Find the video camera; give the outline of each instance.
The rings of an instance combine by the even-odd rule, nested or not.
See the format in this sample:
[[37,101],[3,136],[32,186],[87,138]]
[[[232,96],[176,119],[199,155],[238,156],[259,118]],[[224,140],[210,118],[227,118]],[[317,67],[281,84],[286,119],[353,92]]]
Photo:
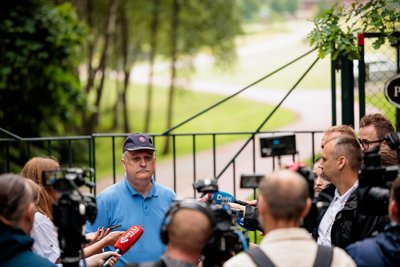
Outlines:
[[[372,150],[365,153],[359,177],[359,186],[361,194],[361,211],[367,214],[378,215],[387,215],[390,196],[390,190],[392,182],[398,177],[399,171],[399,165],[395,165],[384,167],[381,164],[381,157],[379,153],[380,146],[378,146]],[[385,138],[386,141],[391,149],[395,149],[400,150],[400,140],[397,133],[389,133]]]
[[[248,239],[233,222],[234,220],[234,215],[228,205],[220,204],[222,205],[216,204],[212,199],[207,199],[206,202],[212,211],[216,221],[213,233],[212,242],[205,247],[204,252],[204,256],[203,267],[215,267],[222,266],[224,262],[236,254],[244,250],[247,250],[248,244]],[[200,180],[193,183],[193,187],[198,193],[202,193],[202,199],[206,194],[218,192],[218,179],[207,179],[205,180]]]
[[69,266],[74,267],[79,266],[80,259],[83,258],[82,249],[86,241],[83,232],[83,226],[87,220],[93,223],[97,215],[96,201],[94,196],[90,195],[84,195],[79,191],[79,187],[84,185],[91,189],[95,185],[86,178],[91,178],[95,172],[91,169],[68,168],[57,171],[45,172],[43,182],[45,186],[52,186],[60,195],[53,206],[53,213],[54,223],[58,230],[58,236],[61,253],[61,261],[64,266]]

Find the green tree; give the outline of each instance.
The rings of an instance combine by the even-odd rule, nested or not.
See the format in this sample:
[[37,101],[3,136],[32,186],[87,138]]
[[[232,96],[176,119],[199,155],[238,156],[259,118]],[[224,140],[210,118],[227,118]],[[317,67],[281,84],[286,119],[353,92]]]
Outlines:
[[[86,67],[85,84],[86,91],[94,101],[94,105],[87,109],[86,119],[93,113],[98,117],[90,123],[85,123],[88,128],[86,132],[95,131],[101,110],[101,92],[103,76],[107,71],[117,71],[124,81],[116,81],[118,96],[112,108],[114,112],[113,129],[119,128],[118,114],[123,113],[124,131],[130,131],[126,104],[130,102],[127,98],[127,90],[130,79],[135,80],[130,74],[136,62],[147,60],[150,66],[149,83],[147,87],[146,99],[140,101],[146,103],[144,114],[145,127],[141,130],[136,126],[136,131],[151,131],[152,89],[152,82],[154,74],[152,67],[159,59],[171,61],[171,79],[169,105],[167,113],[169,125],[173,122],[173,98],[175,85],[174,81],[192,66],[191,61],[198,52],[208,49],[216,58],[218,63],[231,62],[235,57],[235,48],[234,39],[240,32],[241,13],[238,7],[238,1],[224,0],[178,1],[166,0],[162,1],[156,0],[151,1],[145,0],[87,0],[83,1],[71,0],[81,18],[85,20],[90,29],[91,33],[87,43],[84,63]],[[107,53],[106,62],[101,60]],[[110,12],[111,3],[115,11]],[[182,62],[187,63],[183,68],[178,66],[182,66]]]
[[[169,46],[164,46],[161,52],[164,56],[170,60],[170,84],[168,89],[166,129],[172,128],[173,116],[174,98],[180,71],[182,76],[185,75],[185,71],[182,67],[178,69],[178,65],[187,67],[192,65],[192,61],[197,54],[206,50],[210,50],[212,54],[216,59],[217,64],[221,67],[224,67],[236,60],[235,41],[236,36],[242,32],[241,27],[241,11],[238,1],[223,0],[183,1],[175,0],[165,2],[169,3],[168,23],[169,29],[161,32],[165,34],[159,38],[166,40],[159,43],[169,44]],[[169,152],[169,142],[168,138],[163,150],[164,154]]]
[[382,34],[374,43],[374,48],[378,48],[387,41],[394,43],[398,40],[392,34],[400,29],[400,3],[396,0],[382,0],[368,1],[356,0],[350,6],[335,4],[332,8],[322,11],[314,21],[314,29],[309,33],[310,44],[318,46],[319,56],[322,58],[330,54],[333,60],[340,55],[344,56],[351,60],[360,58],[360,52],[357,43],[356,33],[373,32],[377,32]]
[[46,134],[52,134],[79,126],[79,117],[76,111],[80,109],[85,103],[85,98],[81,91],[77,69],[80,48],[87,29],[80,23],[71,5],[67,4],[56,6],[50,5],[47,1],[37,0],[30,1],[3,1],[0,10],[0,107],[0,116],[1,126],[12,132],[22,136],[36,136]]

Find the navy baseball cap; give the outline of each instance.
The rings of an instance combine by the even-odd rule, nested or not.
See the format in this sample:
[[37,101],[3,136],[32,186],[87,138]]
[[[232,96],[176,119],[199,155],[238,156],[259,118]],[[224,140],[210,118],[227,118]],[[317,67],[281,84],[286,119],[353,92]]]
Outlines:
[[123,153],[126,151],[147,150],[155,150],[152,140],[150,136],[146,134],[130,134],[126,139],[123,145]]

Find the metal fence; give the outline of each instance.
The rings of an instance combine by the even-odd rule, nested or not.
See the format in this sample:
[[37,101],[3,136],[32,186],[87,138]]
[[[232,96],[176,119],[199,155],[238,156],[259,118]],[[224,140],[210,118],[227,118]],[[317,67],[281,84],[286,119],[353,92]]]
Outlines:
[[[360,119],[364,114],[380,112],[384,113],[386,117],[390,119],[399,131],[399,113],[393,105],[385,98],[384,91],[386,81],[390,79],[400,72],[399,63],[399,44],[393,45],[386,43],[382,45],[378,50],[373,47],[373,43],[379,38],[380,34],[378,33],[364,33],[360,38],[364,38],[361,46],[362,52],[362,57],[359,64],[356,60],[354,71],[355,77],[355,81],[359,83],[360,101]],[[359,69],[362,65],[365,69]]]
[[[171,153],[164,155],[157,154],[157,165],[155,179],[174,190],[180,196],[197,196],[192,187],[192,183],[198,180],[208,178],[218,178],[221,190],[230,192],[236,197],[250,196],[254,192],[240,188],[240,174],[267,173],[273,170],[281,163],[308,159],[313,161],[320,145],[321,131],[292,131],[296,136],[297,150],[296,154],[287,156],[266,158],[261,157],[259,140],[259,136],[268,133],[282,134],[287,132],[278,131],[276,132],[230,132],[208,133],[184,133],[164,135],[160,134],[151,134],[156,148],[164,142],[166,138],[171,138]],[[49,137],[22,138],[0,128],[0,132],[8,137],[0,139],[1,167],[1,172],[20,172],[24,163],[33,156],[45,155],[52,156],[58,159],[62,167],[89,167],[94,169],[96,174],[93,181],[97,183],[95,194],[100,192],[110,185],[122,179],[124,174],[120,162],[122,151],[122,144],[128,134],[96,134],[81,136]],[[185,146],[187,150],[177,149],[181,146]]]

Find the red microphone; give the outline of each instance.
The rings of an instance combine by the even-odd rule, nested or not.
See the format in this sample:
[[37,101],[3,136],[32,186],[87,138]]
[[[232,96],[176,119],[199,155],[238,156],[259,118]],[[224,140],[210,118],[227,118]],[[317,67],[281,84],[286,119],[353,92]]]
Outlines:
[[[125,233],[121,235],[114,245],[115,250],[114,251],[119,254],[123,255],[125,253],[139,240],[142,235],[144,231],[142,227],[137,225],[133,225],[135,226],[130,227]],[[103,265],[103,267],[109,267],[110,258]]]

